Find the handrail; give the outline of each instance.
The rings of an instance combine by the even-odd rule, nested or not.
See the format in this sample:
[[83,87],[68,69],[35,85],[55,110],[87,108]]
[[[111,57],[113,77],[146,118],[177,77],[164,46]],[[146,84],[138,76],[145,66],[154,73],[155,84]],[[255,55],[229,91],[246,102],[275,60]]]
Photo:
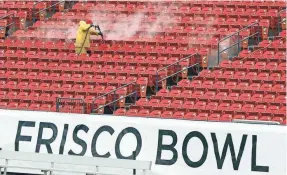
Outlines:
[[[218,63],[219,65],[220,59],[220,54],[225,51],[236,45],[238,45],[238,55],[240,51],[240,43],[245,40],[248,39],[253,36],[258,35],[257,37],[257,41],[259,41],[259,33],[260,35],[259,28],[259,22],[254,22],[256,23],[253,23],[247,26],[232,34],[225,37],[220,40],[219,41],[217,45],[218,49],[218,53],[217,57]],[[237,35],[237,42],[234,44],[228,47],[223,50],[220,51],[220,44],[221,42],[226,40],[236,35]],[[240,38],[240,32],[241,32],[247,29],[248,28],[255,26],[256,25],[258,29],[258,31],[253,34],[249,35],[250,36],[243,38],[241,41]]]
[[132,82],[128,84],[126,84],[116,89],[104,94],[99,96],[94,99],[93,98],[92,109],[92,113],[94,111],[95,105],[95,101],[101,98],[116,92],[117,91],[130,85],[135,84],[136,84],[136,81],[135,81],[133,82]]
[[278,12],[277,18],[278,20],[277,26],[278,36],[280,32],[280,24],[284,22],[285,21],[286,23],[286,18],[283,18],[283,20],[281,20],[281,13],[284,13],[282,12],[287,11],[286,7],[285,9],[282,9],[282,10]]
[[126,98],[126,97],[131,96],[135,94],[135,95],[137,99],[137,91],[135,91],[131,93],[121,97],[120,98],[115,100],[111,102],[101,106],[93,110],[92,112],[97,111],[100,109],[101,109],[112,104],[114,104],[113,109],[113,111],[115,111],[116,105],[115,104],[116,102]]
[[59,109],[60,105],[59,107],[60,100],[71,100],[71,103],[73,103],[73,101],[77,101],[77,100],[81,101],[82,104],[83,102],[84,107],[83,105],[82,113],[86,113],[85,112],[86,105],[84,99],[80,98],[74,98],[60,97],[61,98],[56,98],[56,112],[60,112],[60,107]]
[[[195,53],[193,54],[181,59],[174,63],[169,65],[157,70],[156,73],[156,93],[158,90],[158,85],[159,87],[158,83],[172,76],[177,75],[178,75],[178,73],[183,72],[183,71],[188,69],[194,66],[198,65],[198,63],[197,63],[186,68],[176,72],[176,73],[174,73],[171,75],[164,78],[160,80],[159,79],[159,72],[168,68],[175,65],[179,66],[179,62],[189,59],[194,56],[199,56],[199,54],[197,53]],[[177,78],[178,80],[178,77]]]
[[[55,6],[64,2],[66,1],[64,0],[58,0],[60,1],[43,9],[37,12],[35,12],[35,6],[40,3],[42,2],[46,2],[42,0],[41,1],[37,1],[39,2],[33,4],[33,14],[32,19],[33,17],[33,22],[35,22],[36,21],[35,16],[36,15],[44,11],[47,11],[45,10],[52,8],[50,7],[55,7]],[[53,9],[55,13],[55,8],[53,8]],[[53,2],[55,1],[50,1]]]
[[39,0],[39,1],[33,3],[32,16],[32,20],[34,24],[35,22],[35,9],[36,5],[42,2],[45,2],[43,0]]
[[271,121],[267,121],[253,120],[236,119],[233,119],[232,122],[237,123],[252,124],[258,124],[273,125],[280,125],[280,122]]
[[194,64],[188,67],[186,67],[183,69],[181,69],[181,70],[174,73],[170,75],[159,80],[157,81],[160,82],[169,78],[177,74],[189,69],[189,68],[199,65],[199,63],[195,63],[197,64]]
[[[8,27],[12,25],[14,25],[14,28],[16,23],[15,20],[16,14],[14,13],[13,13],[0,17],[0,20],[4,19],[8,17],[12,16],[12,18],[15,18],[11,20],[13,21],[5,26],[1,26],[0,29],[1,30]],[[8,32],[7,30],[6,32]],[[6,36],[6,33],[5,34]]]
[[[44,11],[50,8],[62,3],[63,2],[65,2],[65,0],[62,0],[50,6],[35,13],[35,15]],[[53,1],[52,0],[52,2],[53,2]]]
[[3,16],[0,17],[0,20],[10,16],[16,16],[16,14],[14,13],[13,13]]

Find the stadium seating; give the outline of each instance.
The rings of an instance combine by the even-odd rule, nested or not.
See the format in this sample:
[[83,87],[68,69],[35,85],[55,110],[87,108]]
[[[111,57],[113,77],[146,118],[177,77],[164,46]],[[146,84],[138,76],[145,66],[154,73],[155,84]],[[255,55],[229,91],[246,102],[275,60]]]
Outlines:
[[[0,108],[11,109],[51,111],[57,111],[56,98],[71,98],[82,99],[87,105],[86,113],[91,113],[91,106],[96,98],[127,84],[136,82],[139,87],[133,84],[96,102],[97,106],[104,105],[119,97],[137,91],[141,98],[127,110],[125,106],[125,102],[116,104],[119,109],[113,113],[118,115],[216,121],[230,121],[240,119],[278,121],[283,124],[286,120],[286,27],[273,39],[269,37],[270,31],[277,30],[278,18],[278,12],[285,8],[286,3],[282,1],[247,2],[243,1],[182,1],[174,2],[168,1],[146,2],[112,1],[78,2],[70,9],[64,11],[63,4],[58,4],[53,15],[49,20],[45,18],[50,9],[33,17],[33,9],[38,12],[52,5],[51,1],[40,2],[35,5],[31,2],[0,2],[0,12],[1,16],[14,13],[18,30],[7,38],[0,40]],[[231,60],[222,54],[223,61],[211,70],[205,69],[212,53],[217,50],[219,40],[257,21],[259,24],[238,32],[241,39],[254,34],[258,28],[260,42],[253,46],[253,51],[249,51],[251,44],[247,41],[241,43],[241,52]],[[96,20],[101,27],[104,34],[104,42],[98,37],[92,38],[91,49],[92,55],[83,55],[77,56],[74,52],[75,31],[79,21],[86,19]],[[150,97],[147,94],[148,88],[153,89],[157,78],[163,78],[183,68],[199,62],[204,70],[190,81],[184,73],[179,75],[180,81],[168,90],[164,82],[159,84],[160,91]],[[173,66],[159,72],[158,70],[174,63],[187,56],[196,53],[200,54],[199,60],[194,57],[184,62],[179,62],[180,68]],[[63,112],[69,112],[82,113],[80,107],[66,103],[61,106]],[[11,17],[0,19],[0,26],[4,26],[11,22]],[[127,33],[131,27],[134,34],[121,36],[117,31]],[[27,28],[25,22],[36,18],[36,22]],[[6,29],[1,29],[0,37],[5,38]],[[139,24],[133,24],[136,19]]]

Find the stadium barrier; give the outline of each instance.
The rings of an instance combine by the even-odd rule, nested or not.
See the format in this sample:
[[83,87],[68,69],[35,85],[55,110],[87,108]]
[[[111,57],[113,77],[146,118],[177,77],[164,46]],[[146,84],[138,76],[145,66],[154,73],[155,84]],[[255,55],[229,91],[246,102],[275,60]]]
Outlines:
[[40,3],[45,2],[45,1],[41,0],[43,1],[34,2],[32,12],[32,19],[33,23],[35,23],[37,19],[36,15],[37,16],[39,13],[39,18],[40,20],[44,20],[47,14],[47,10],[51,10],[52,8],[52,11],[53,15],[56,11],[56,6],[59,5],[59,9],[64,9],[64,6],[65,0],[59,0],[58,2],[56,1],[51,1],[52,4],[53,2],[53,4],[45,8],[41,9],[37,12],[36,11],[36,5]]
[[[147,171],[151,170],[151,162],[149,161],[128,160],[124,159],[117,159],[101,158],[74,156],[57,155],[49,154],[42,154],[22,152],[0,150],[0,159],[5,159],[5,164],[0,166],[0,174],[3,168],[3,175],[7,175],[7,172],[12,168],[28,169],[35,170],[39,170],[46,175],[50,174],[51,175],[55,172],[74,173],[94,174],[109,175],[118,175],[118,173],[107,173],[102,170],[101,172],[100,168],[106,168],[127,169],[134,170],[129,173],[131,175],[136,175],[139,170],[143,172],[142,175],[145,175]],[[21,162],[28,162],[33,163],[33,166],[25,166],[21,165]],[[81,168],[77,166],[85,166],[85,168]],[[89,170],[93,168],[95,170]],[[17,161],[17,163],[14,162]]]
[[[94,113],[102,114],[104,113],[104,109],[105,107],[110,105],[113,104],[113,111],[115,111],[116,107],[116,102],[119,102],[119,106],[121,107],[125,107],[125,101],[126,97],[134,96],[134,103],[137,99],[138,95],[138,90],[140,90],[139,85],[136,83],[138,82],[133,82],[124,85],[114,90],[99,96],[94,99],[93,101],[91,110],[93,114]],[[98,100],[103,98],[105,99],[109,99],[109,96],[112,97],[112,98],[109,103],[105,104],[101,104],[97,103]],[[131,93],[127,94],[129,90],[127,88],[132,86],[133,88]],[[117,96],[119,96],[118,100],[117,97]]]
[[[197,73],[199,72],[199,70],[200,54],[196,53],[190,55],[175,62],[158,70],[157,69],[156,76],[155,84],[156,86],[156,92],[160,91],[159,90],[159,83],[162,82],[163,82],[163,84],[164,89],[166,85],[166,80],[171,77],[176,76],[176,83],[180,82],[179,81],[179,73],[183,73],[182,77],[185,78],[189,77],[188,76],[188,72],[190,68],[195,68]],[[166,69],[173,67],[171,66],[175,66],[175,68],[176,72],[172,73],[172,74],[162,78],[163,79],[159,79],[160,77],[161,71],[162,73],[165,69],[168,73],[168,70]],[[196,64],[189,65],[190,61],[191,63],[190,59],[195,59]],[[181,63],[185,61],[188,64],[182,67],[180,64]],[[164,74],[163,72],[162,74]]]
[[283,29],[284,29],[284,26],[286,30],[286,21],[287,23],[286,18],[287,18],[285,15],[285,18],[281,18],[281,15],[282,13],[287,11],[287,8],[284,9],[278,12],[278,16],[277,17],[278,21],[277,26],[277,30],[278,34],[276,35],[279,35],[281,31],[280,28]]
[[[151,171],[147,175],[240,175],[287,175],[286,159],[287,127],[282,125],[259,125],[239,123],[193,121],[185,120],[131,117],[105,115],[95,115],[59,113],[7,110],[0,110],[0,116],[1,120],[6,122],[0,122],[0,147],[6,151],[14,151],[38,153],[46,153],[58,155],[68,155],[105,158],[122,159],[133,159],[152,162]],[[105,170],[105,173],[111,173],[118,174],[118,170],[107,170],[100,167],[99,171]],[[11,172],[30,173],[21,169],[13,171],[10,169]],[[36,164],[27,162],[25,165],[32,167]],[[4,161],[0,158],[0,165],[5,165]],[[130,170],[124,175],[127,175],[132,171]]]
[[82,114],[86,113],[86,104],[84,100],[85,99],[68,98],[57,98],[56,101],[56,112],[60,112],[77,113],[82,113]]
[[[17,14],[14,13],[10,14],[3,16],[0,17],[1,24],[0,29],[0,38],[5,38],[7,31],[8,33],[7,29],[12,31],[12,34],[16,29],[16,15]],[[2,20],[4,20],[7,19],[7,20],[5,24],[6,25],[2,25],[5,21],[2,22]]]
[[[226,51],[235,46],[237,46],[237,51],[236,55],[238,55],[240,53],[241,43],[242,42],[249,39],[250,38],[256,35],[257,35],[256,39],[258,44],[259,40],[260,34],[260,27],[258,21],[247,26],[232,34],[223,38],[220,40],[219,41],[217,45],[217,65],[220,64],[221,60],[221,53],[226,53]],[[237,42],[227,47],[222,50],[220,50],[221,43],[229,39],[236,36]],[[256,25],[255,32],[250,35],[249,36],[242,39],[241,40],[240,33],[241,32],[248,29],[252,29],[252,27],[255,27]],[[228,53],[227,56],[228,58]]]

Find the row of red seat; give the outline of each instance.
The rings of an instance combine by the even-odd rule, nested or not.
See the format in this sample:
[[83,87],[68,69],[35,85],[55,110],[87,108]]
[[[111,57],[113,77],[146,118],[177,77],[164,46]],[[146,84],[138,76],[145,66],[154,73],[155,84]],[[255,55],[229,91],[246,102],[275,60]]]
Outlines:
[[[201,78],[202,77],[221,78],[233,79],[232,78],[238,79],[261,80],[284,80],[286,73],[286,63],[287,62],[279,63],[280,67],[278,66],[274,67],[277,69],[271,69],[268,67],[260,67],[258,63],[258,67],[254,67],[248,68],[249,67],[243,68],[234,68],[236,67],[230,68],[215,68],[217,69],[211,71],[209,70],[205,70],[200,73]],[[281,78],[277,77],[281,74]],[[277,63],[275,62],[270,62],[273,63]]]
[[[233,100],[246,101],[261,102],[265,102],[274,103],[272,102],[279,103],[285,103],[286,106],[286,92],[282,92],[262,91],[250,90],[234,89],[230,91],[229,89],[219,89],[221,90],[215,89],[210,89],[198,88],[191,90],[187,89],[178,94],[179,96],[177,97],[190,98],[203,99],[207,99],[212,100],[210,99],[225,100]],[[173,94],[171,97],[175,97]],[[178,91],[173,91],[174,93]]]
[[[137,29],[137,34],[142,33],[146,35],[149,33],[149,35],[160,35],[160,34],[164,36],[168,35],[179,36],[192,36],[196,34],[201,35],[208,35],[206,36],[216,35],[225,36],[240,30],[245,24],[241,26],[238,22],[234,20],[227,25],[223,23],[216,25],[212,25],[204,20],[204,22],[201,22],[189,24],[182,23],[176,24],[173,23],[167,24],[162,23],[146,22],[141,23]],[[24,37],[29,35],[33,35],[37,36],[41,34],[45,34],[48,32],[50,33],[54,31],[61,30],[67,30],[71,28],[75,28],[79,24],[68,25],[61,22],[54,22],[54,24],[46,24],[42,21],[40,25],[39,23],[34,27],[29,29],[32,29],[26,32],[22,31],[18,31],[13,35]],[[135,24],[129,23],[122,23],[120,29],[117,24],[111,23],[104,23],[100,24],[103,31],[108,32],[116,32],[119,30],[124,31],[130,27],[131,27]],[[240,32],[240,36],[249,36],[249,30],[247,29]],[[245,19],[247,25],[249,24]],[[209,20],[214,21],[212,18]],[[39,30],[34,30],[36,28]],[[208,26],[204,25],[207,24]]]
[[[10,0],[12,1],[1,1],[0,4],[0,9],[5,10],[18,10],[16,11],[23,10],[28,11],[31,13],[32,13],[32,9],[36,10],[34,11],[40,11],[38,10],[44,9],[48,7],[53,5],[52,1],[42,1],[35,3],[36,2],[32,0],[32,1],[27,0],[23,1],[16,1]],[[56,5],[56,11],[61,10],[64,8],[64,4],[62,3],[60,3]],[[47,9],[50,11],[53,9]]]
[[[24,87],[28,86],[29,82],[33,81],[38,82],[68,82],[72,84],[80,83],[81,84],[101,84],[116,85],[118,86],[131,83],[137,81],[137,77],[136,76],[132,76],[118,75],[119,76],[113,75],[102,75],[106,73],[102,72],[101,71],[98,75],[84,74],[86,75],[81,74],[61,73],[63,74],[57,73],[39,72],[29,72],[21,71],[17,72],[13,71],[9,71],[4,74],[1,73],[1,78],[0,80],[5,82],[0,83],[2,84],[6,83],[6,85],[1,85],[0,87],[11,88],[18,87],[19,84],[20,87]],[[14,80],[11,83],[10,80]],[[18,81],[18,85],[17,84]]]
[[[186,14],[193,13],[199,13],[200,10],[203,10],[208,8],[212,8],[218,12],[222,11],[228,14],[241,8],[252,13],[253,10],[268,9],[280,9],[285,7],[283,2],[276,2],[270,1],[265,3],[260,1],[260,3],[256,2],[252,3],[253,2],[247,2],[243,3],[230,1],[228,2],[213,2],[206,4],[203,2],[199,2],[193,3],[192,1],[184,2],[174,2],[170,4],[162,2],[141,2],[137,4],[137,2],[118,2],[98,2],[97,4],[90,2],[85,4],[83,3],[78,3],[73,6],[73,9],[77,11],[91,11],[95,10],[100,11],[116,11],[139,12],[155,12],[178,13],[182,13]],[[219,9],[225,8],[225,10],[221,10]]]
[[197,79],[190,82],[187,80],[181,80],[178,84],[179,87],[188,87],[201,88],[216,89],[220,90],[221,89],[230,89],[253,90],[268,91],[281,92],[285,92],[286,88],[285,83],[286,83],[286,79],[282,79],[282,81],[273,82],[271,81],[263,81],[263,82],[256,80],[244,79],[240,81],[237,80],[239,79],[233,79],[228,81],[225,79],[214,80],[210,80],[208,79],[204,81],[198,80]]
[[[78,94],[82,94],[81,98],[84,97],[83,100],[87,96],[96,96],[101,95],[105,93],[107,93],[115,89],[115,87],[113,86],[98,86],[88,85],[84,86],[79,84],[71,85],[73,84],[64,84],[62,85],[58,83],[53,84],[48,88],[46,83],[42,83],[40,84],[36,82],[29,83],[25,82],[21,82],[22,86],[23,87],[18,86],[9,90],[12,90],[10,91],[5,90],[5,86],[0,92],[0,98],[3,99],[12,100],[17,99],[21,100],[42,101],[50,101],[54,103],[56,102],[56,98],[79,98]],[[122,91],[117,91],[116,94],[121,94],[123,95],[127,93],[127,91],[124,87]],[[25,88],[31,88],[28,93]]]
[[[166,15],[157,15],[159,14],[151,15],[143,15],[141,16],[137,14],[127,15],[129,14],[122,14],[118,15],[114,14],[113,15],[109,14],[106,17],[105,14],[101,14],[98,16],[94,16],[96,15],[92,13],[86,15],[82,13],[75,14],[72,12],[68,12],[67,14],[61,13],[54,13],[52,20],[55,20],[61,22],[68,20],[70,20],[76,23],[84,19],[88,19],[93,20],[96,18],[98,23],[104,26],[107,26],[105,30],[110,30],[114,29],[113,24],[120,20],[122,26],[127,25],[125,26],[131,25],[133,21],[138,20],[139,24],[143,23],[157,23],[157,26],[165,24],[165,25],[169,24],[178,25],[176,24],[185,25],[191,24],[195,26],[201,25],[202,26],[213,26],[220,27],[224,25],[227,26],[237,26],[242,28],[251,24],[258,22],[260,26],[267,28],[271,27],[276,27],[274,19],[268,19],[268,15],[266,18],[260,19],[256,16],[247,17],[243,15],[239,16],[221,17],[223,16],[214,16],[211,13],[210,16],[198,16],[192,17],[194,16]],[[57,28],[56,26],[53,28]]]
[[[145,70],[151,67],[158,68],[170,65],[179,60],[179,59],[175,57],[168,59],[168,57],[160,57],[157,59],[151,56],[151,57],[146,59],[137,57],[134,61],[133,57],[126,57],[123,59],[118,59],[116,63],[111,59],[105,58],[94,60],[94,63],[89,62],[84,64],[78,63],[68,64],[70,63],[60,63],[49,60],[50,59],[45,57],[46,61],[18,61],[10,60],[6,61],[0,60],[0,68],[5,71],[10,70],[36,70],[41,71],[60,72],[71,71],[75,72],[80,71],[85,72],[89,72],[94,71],[92,72],[98,73],[102,71],[105,73],[122,73],[126,71],[128,73],[133,73],[136,69],[141,70]],[[178,65],[185,66],[193,64],[194,60],[192,59],[188,60],[186,60],[178,63],[180,64]],[[170,69],[175,68],[171,67]]]
[[56,105],[46,104],[33,103],[32,104],[28,103],[21,103],[13,102],[9,103],[5,102],[0,102],[0,109],[19,110],[23,110],[40,111],[45,111],[56,112]]
[[[40,41],[30,45],[24,45],[29,42],[15,44],[12,43],[0,45],[0,48],[4,48],[0,51],[0,57],[13,58],[24,58],[22,57],[30,58],[37,57],[37,51],[43,56],[39,57],[41,58],[48,56],[54,59],[64,59],[68,57],[71,58],[68,60],[97,60],[102,57],[105,52],[113,57],[117,55],[123,56],[132,55],[135,57],[139,54],[142,56],[147,56],[152,55],[157,56],[169,54],[175,55],[176,54],[180,57],[184,55],[189,55],[198,52],[202,55],[208,55],[210,49],[199,44],[189,44],[195,46],[191,48],[186,44],[182,44],[181,46],[164,46],[168,44],[161,45],[153,42],[148,44],[142,43],[132,44],[126,44],[122,45],[116,44],[111,45],[107,44],[103,44],[99,45],[95,44],[91,44],[90,48],[95,54],[88,58],[87,55],[82,55],[78,56],[72,53],[68,54],[66,53],[70,51],[73,52],[75,47],[73,43],[67,46],[60,47],[61,43],[57,44],[51,42],[47,43]],[[61,57],[55,58],[55,56],[61,54]],[[10,50],[5,51],[3,49],[8,49]],[[39,52],[43,50],[45,52]],[[29,49],[30,51],[25,52]]]
[[267,103],[259,103],[247,102],[237,101],[223,100],[225,101],[217,100],[213,100],[209,101],[201,99],[200,99],[196,101],[189,99],[184,100],[180,98],[175,99],[163,97],[163,99],[155,98],[148,100],[146,98],[142,98],[138,101],[136,102],[136,106],[140,107],[141,108],[150,107],[165,110],[165,109],[174,111],[185,110],[195,109],[204,110],[218,110],[223,111],[246,112],[252,112],[269,113],[278,114],[276,113],[282,114],[286,116],[286,107],[282,106],[279,106],[279,105],[275,103],[271,104]]
[[252,113],[248,114],[244,113],[224,113],[224,111],[203,111],[201,112],[197,110],[191,110],[191,112],[185,111],[160,110],[156,109],[139,109],[136,107],[132,107],[132,108],[128,110],[122,109],[118,109],[114,114],[114,115],[123,116],[144,117],[158,118],[175,119],[195,120],[202,121],[210,121],[231,122],[236,119],[241,120],[252,120],[271,121],[280,122],[278,123],[286,125],[286,118],[280,115],[272,117],[268,114],[262,114],[260,117],[260,113]]
[[98,74],[103,68],[107,73],[113,71],[117,72],[116,70],[128,69],[131,71],[136,69],[139,67],[145,67],[144,69],[150,66],[153,67],[161,67],[166,66],[178,61],[180,66],[186,66],[192,64],[196,59],[192,57],[188,58],[182,58],[178,55],[174,55],[173,57],[163,56],[146,56],[126,55],[118,54],[114,55],[108,54],[93,54],[91,57],[87,56],[82,56],[78,57],[73,54],[69,54],[69,55],[62,53],[49,52],[47,55],[42,55],[38,54],[32,55],[23,55],[23,57],[9,56],[0,56],[0,67],[2,71],[14,70],[12,71],[18,70],[33,69],[41,71],[43,70],[48,71],[78,71],[89,72],[93,71]]

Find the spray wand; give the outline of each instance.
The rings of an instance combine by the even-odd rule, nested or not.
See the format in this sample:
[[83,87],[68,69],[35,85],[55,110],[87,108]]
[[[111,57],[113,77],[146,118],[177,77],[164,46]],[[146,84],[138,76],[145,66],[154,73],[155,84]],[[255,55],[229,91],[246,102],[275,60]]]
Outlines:
[[99,25],[96,25],[95,28],[99,30],[99,35],[101,35],[102,39],[103,40],[104,40],[103,35],[103,33],[102,33],[100,28]]

